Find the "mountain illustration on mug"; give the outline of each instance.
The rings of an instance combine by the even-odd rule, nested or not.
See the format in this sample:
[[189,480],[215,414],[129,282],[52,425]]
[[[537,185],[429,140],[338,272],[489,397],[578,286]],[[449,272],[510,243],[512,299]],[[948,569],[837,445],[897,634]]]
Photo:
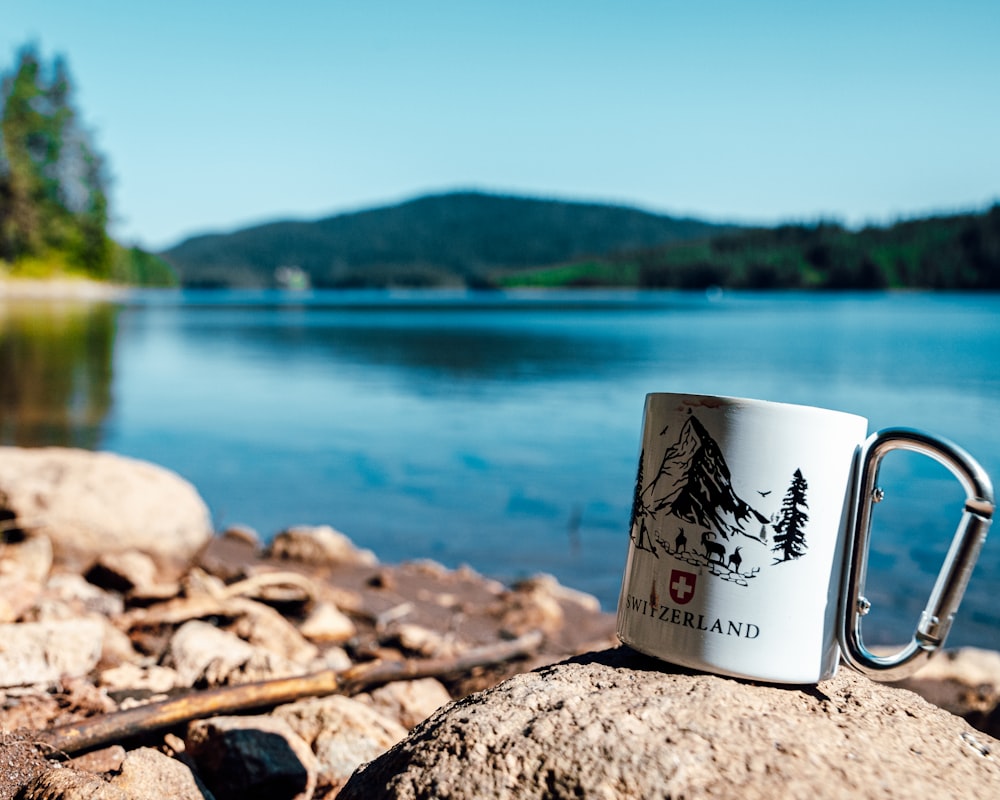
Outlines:
[[[648,552],[658,558],[663,553],[690,565],[708,569],[711,575],[745,586],[760,573],[761,564],[770,559],[771,566],[801,558],[807,550],[806,529],[808,521],[807,482],[800,469],[796,469],[778,510],[767,516],[737,494],[729,467],[720,447],[693,413],[685,421],[675,442],[667,446],[656,474],[647,481],[643,473],[645,450],[640,454],[630,525],[630,536],[636,549]],[[758,490],[762,501],[772,496],[772,489]],[[660,436],[667,436],[669,428],[665,428]]]

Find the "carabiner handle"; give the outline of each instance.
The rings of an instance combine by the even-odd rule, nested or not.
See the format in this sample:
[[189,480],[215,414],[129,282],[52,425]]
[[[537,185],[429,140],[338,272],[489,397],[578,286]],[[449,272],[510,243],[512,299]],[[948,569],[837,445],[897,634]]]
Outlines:
[[[915,671],[943,644],[949,631],[989,528],[995,507],[993,489],[989,478],[980,465],[962,449],[951,443],[912,429],[894,428],[880,431],[869,438],[860,456],[853,536],[849,537],[841,614],[841,648],[845,661],[862,673],[880,680],[897,680]],[[881,500],[881,491],[877,485],[879,468],[883,458],[892,450],[908,450],[931,457],[948,468],[964,487],[966,498],[961,519],[930,596],[910,642],[900,652],[887,656],[876,656],[864,645],[861,629],[862,618],[870,611],[870,602],[863,596],[867,568],[873,505]]]

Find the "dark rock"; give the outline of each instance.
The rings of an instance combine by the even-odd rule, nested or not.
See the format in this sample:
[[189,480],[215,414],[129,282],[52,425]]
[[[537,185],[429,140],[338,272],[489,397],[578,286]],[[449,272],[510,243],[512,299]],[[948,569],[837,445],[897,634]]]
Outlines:
[[187,753],[195,759],[200,773],[218,800],[308,800],[314,792],[318,766],[312,751],[284,720],[268,716],[247,717],[216,717],[191,723],[186,738]]

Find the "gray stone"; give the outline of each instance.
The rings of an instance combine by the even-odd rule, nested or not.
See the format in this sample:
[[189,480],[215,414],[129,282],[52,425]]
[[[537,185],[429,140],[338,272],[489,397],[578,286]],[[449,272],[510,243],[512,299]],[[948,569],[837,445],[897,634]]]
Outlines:
[[975,727],[995,737],[1000,737],[1000,653],[971,647],[946,651],[932,659],[914,675],[903,680],[895,685],[914,691],[932,703],[964,718]]
[[[63,616],[77,616],[92,612],[110,618],[120,615],[124,610],[124,601],[120,595],[101,589],[85,580],[82,576],[75,573],[58,573],[51,576],[46,585],[46,599],[60,603],[65,607],[63,611]],[[59,614],[53,610],[53,618]]]
[[234,634],[220,630],[207,622],[192,620],[182,625],[173,635],[163,665],[172,668],[178,676],[180,684],[188,686],[202,685],[213,686],[227,683],[231,674],[236,672],[249,662],[255,653],[254,648]]
[[179,686],[188,687],[183,685],[176,670],[168,667],[152,664],[141,665],[132,663],[124,663],[100,672],[98,683],[100,687],[110,692],[145,692],[153,695],[164,694]]
[[29,611],[35,608],[41,598],[43,587],[41,583],[24,577],[16,573],[12,574],[0,574],[0,623],[11,623],[23,618],[27,615]]
[[0,625],[0,686],[7,687],[56,682],[65,677],[77,677],[85,675],[95,667],[101,655],[104,630],[101,620],[87,618],[69,620]]
[[452,699],[444,685],[434,677],[425,679],[395,681],[379,688],[366,695],[359,695],[356,699],[372,703],[374,708],[395,718],[407,729],[412,728],[429,717],[442,706],[448,704]]
[[241,524],[236,524],[228,527],[220,534],[223,538],[235,541],[246,545],[257,551],[261,546],[261,539],[259,533],[253,528],[247,525]]
[[44,583],[48,576],[53,564],[53,552],[51,542],[47,536],[29,533],[21,541],[5,542],[0,535],[0,566],[4,574],[15,572],[31,580]]
[[127,755],[125,748],[121,745],[112,745],[100,749],[91,751],[75,757],[68,762],[68,766],[87,772],[99,775],[112,772],[116,773],[120,771]]
[[303,674],[306,669],[267,649],[252,645],[233,633],[219,629],[209,623],[198,620],[192,620],[179,627],[171,639],[163,665],[175,669],[182,686],[212,686],[240,684],[260,680]]
[[345,564],[362,565],[374,565],[378,561],[371,551],[357,548],[346,535],[327,525],[319,526],[295,526],[278,533],[273,539],[268,552],[269,557],[300,562],[314,566],[325,566]]
[[415,729],[407,739],[354,774],[339,796],[340,800],[391,798],[547,798],[718,798],[914,797],[959,798],[1000,796],[1000,743],[911,692],[876,683],[846,668],[819,686],[777,687],[685,671],[622,648],[595,653],[511,678],[495,688],[447,706]]
[[119,773],[113,776],[110,781],[111,785],[122,790],[137,800],[148,798],[160,798],[172,800],[214,800],[213,795],[197,779],[188,766],[151,748],[145,747],[127,752]]
[[138,800],[140,799],[109,783],[102,778],[87,772],[71,768],[55,768],[42,773],[22,788],[20,792],[15,796],[15,800]]
[[137,550],[154,557],[160,570],[172,574],[182,571],[213,534],[209,510],[193,486],[171,471],[152,464],[111,454],[64,448],[30,448],[0,447],[0,509],[13,513],[18,524],[27,531],[44,533],[51,541],[57,563],[75,567],[87,566],[104,553]]
[[561,603],[551,590],[551,585],[544,582],[527,582],[505,594],[502,615],[502,628],[508,635],[516,637],[534,630],[539,630],[549,634],[559,631],[565,623],[565,613]]
[[575,604],[592,613],[599,613],[601,609],[600,602],[595,596],[561,584],[554,576],[544,573],[539,573],[529,578],[516,582],[513,587],[515,591],[533,591],[542,592],[556,599]]
[[161,581],[156,563],[150,555],[134,550],[102,554],[86,573],[86,579],[93,584],[107,590],[127,595],[133,601],[141,599],[147,602],[158,599],[170,599],[179,593],[179,585],[175,582],[165,582]]
[[409,655],[428,658],[440,658],[453,657],[463,650],[463,643],[456,641],[454,636],[447,633],[443,634],[429,628],[420,625],[405,623],[401,623],[391,627],[388,633],[382,637],[382,643],[397,647]]
[[356,635],[357,629],[353,621],[332,603],[322,601],[317,603],[299,627],[299,631],[304,637],[313,642],[330,643],[343,643]]
[[41,597],[43,585],[47,578],[53,562],[52,545],[45,535],[30,535],[19,541],[5,542],[4,530],[0,527],[0,622],[14,622],[35,606]]
[[326,697],[304,700],[278,707],[273,713],[274,718],[283,720],[310,746],[318,761],[320,785],[325,788],[341,786],[358,766],[374,758],[402,739],[407,731],[399,723],[358,700],[338,695]]
[[309,665],[319,654],[318,648],[307,640],[292,623],[287,620],[276,610],[256,601],[237,597],[227,601],[226,608],[238,616],[229,627],[231,631],[254,646],[268,650],[283,659],[287,659],[302,665]]

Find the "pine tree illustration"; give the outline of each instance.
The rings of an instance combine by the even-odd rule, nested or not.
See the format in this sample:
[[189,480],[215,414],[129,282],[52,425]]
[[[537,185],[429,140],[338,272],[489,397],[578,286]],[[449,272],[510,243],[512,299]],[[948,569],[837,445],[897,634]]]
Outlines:
[[630,535],[637,549],[647,550],[658,557],[657,551],[649,540],[650,536],[645,524],[647,511],[642,502],[644,450],[640,455],[636,479],[629,527]]
[[643,486],[643,472],[644,450],[640,455],[634,490],[633,501],[631,511],[630,528],[634,526],[636,522],[642,514],[642,504],[641,497]]
[[775,531],[773,552],[780,552],[781,556],[776,559],[775,563],[801,557],[806,549],[804,526],[808,521],[806,494],[808,485],[800,470],[796,469],[787,493],[783,499],[779,518],[774,527]]

